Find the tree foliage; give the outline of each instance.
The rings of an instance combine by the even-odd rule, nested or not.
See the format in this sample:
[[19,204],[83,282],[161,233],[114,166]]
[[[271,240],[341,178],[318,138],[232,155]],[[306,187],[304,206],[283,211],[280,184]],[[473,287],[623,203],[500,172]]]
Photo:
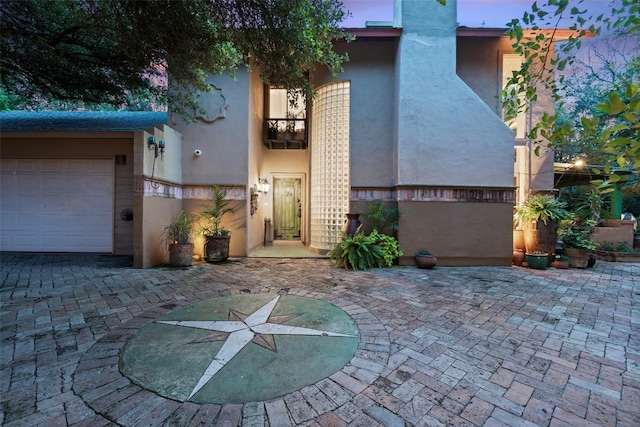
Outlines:
[[[0,17],[2,24],[0,49],[1,83],[5,102],[16,95],[33,107],[51,101],[92,104],[106,104],[121,108],[141,101],[162,105],[170,104],[176,111],[187,115],[195,105],[198,91],[210,91],[210,86],[206,82],[207,73],[231,73],[240,66],[258,66],[265,82],[302,88],[307,95],[312,92],[307,76],[317,66],[325,66],[333,73],[339,72],[347,56],[334,53],[333,40],[350,37],[337,27],[346,15],[339,0],[197,0],[183,1],[161,0],[4,0],[0,3]],[[173,91],[168,92],[168,80]]]
[[[538,99],[538,90],[548,90],[562,113],[563,102],[568,86],[565,76],[556,74],[575,62],[575,50],[580,47],[585,36],[605,31],[619,31],[630,37],[638,37],[640,33],[640,0],[622,0],[613,8],[610,16],[593,16],[584,8],[582,0],[571,3],[567,0],[546,0],[542,7],[534,3],[530,12],[526,12],[521,19],[514,19],[508,25],[515,52],[522,55],[524,60],[521,69],[513,74],[502,94],[506,117],[514,117],[520,113],[529,111]],[[582,138],[587,138],[599,147],[604,155],[604,172],[611,175],[608,181],[599,183],[605,186],[620,182],[633,183],[637,181],[640,164],[640,108],[638,55],[636,54],[627,70],[630,74],[624,84],[610,87],[598,96],[597,104],[593,105],[590,113],[582,116],[577,127],[560,114],[544,113],[540,121],[531,130],[528,137],[539,144],[545,144],[553,148],[565,146],[568,141],[575,140],[578,129]],[[568,27],[575,32],[562,44],[553,44],[557,31],[568,19],[571,23]],[[635,170],[630,174],[622,174],[619,170]],[[540,145],[535,150],[539,154]]]

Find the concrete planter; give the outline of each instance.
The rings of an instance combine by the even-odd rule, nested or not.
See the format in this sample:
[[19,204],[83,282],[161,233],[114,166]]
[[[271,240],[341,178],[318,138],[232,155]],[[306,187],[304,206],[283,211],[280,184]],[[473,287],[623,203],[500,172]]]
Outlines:
[[583,269],[588,267],[589,261],[589,256],[590,252],[587,250],[566,247],[564,250],[564,254],[570,258],[569,265],[573,268],[581,268]]
[[640,251],[636,252],[618,252],[612,251],[596,250],[596,254],[597,258],[605,261],[616,262],[640,262]]
[[226,261],[229,256],[230,235],[205,235],[204,256],[205,261],[212,263]]
[[183,267],[192,265],[192,261],[194,245],[190,243],[188,244],[169,244],[169,265],[172,267]]

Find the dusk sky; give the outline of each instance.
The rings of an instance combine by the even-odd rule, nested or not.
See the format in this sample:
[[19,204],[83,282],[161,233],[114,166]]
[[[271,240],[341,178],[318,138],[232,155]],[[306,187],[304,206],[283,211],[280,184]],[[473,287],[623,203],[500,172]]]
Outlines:
[[[506,27],[506,23],[515,18],[521,18],[525,11],[530,11],[533,0],[458,0],[458,21],[462,26],[475,27]],[[393,19],[393,0],[343,0],[344,5],[354,16],[343,23],[345,28],[355,28],[364,27],[366,21],[389,21]],[[586,0],[582,5],[595,15],[607,12],[610,8],[610,0]],[[539,0],[538,5],[542,4],[544,0]],[[577,2],[570,0],[571,4]],[[421,0],[425,1],[436,1],[434,0]]]

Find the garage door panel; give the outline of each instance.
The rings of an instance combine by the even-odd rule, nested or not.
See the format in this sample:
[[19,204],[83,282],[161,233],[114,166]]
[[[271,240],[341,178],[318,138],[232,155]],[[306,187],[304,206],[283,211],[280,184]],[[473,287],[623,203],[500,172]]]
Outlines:
[[114,179],[113,164],[111,160],[84,160],[54,159],[48,160],[2,159],[0,163],[0,172],[2,176],[2,184],[0,226],[1,230],[0,249],[10,251],[91,252],[113,252],[113,203]]

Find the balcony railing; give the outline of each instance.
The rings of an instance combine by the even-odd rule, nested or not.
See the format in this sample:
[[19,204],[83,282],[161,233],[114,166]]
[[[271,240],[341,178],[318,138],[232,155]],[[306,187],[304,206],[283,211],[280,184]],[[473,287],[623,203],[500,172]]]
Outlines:
[[306,149],[308,145],[308,138],[306,126],[306,119],[289,119],[270,118],[265,119],[264,132],[264,145],[270,149]]

